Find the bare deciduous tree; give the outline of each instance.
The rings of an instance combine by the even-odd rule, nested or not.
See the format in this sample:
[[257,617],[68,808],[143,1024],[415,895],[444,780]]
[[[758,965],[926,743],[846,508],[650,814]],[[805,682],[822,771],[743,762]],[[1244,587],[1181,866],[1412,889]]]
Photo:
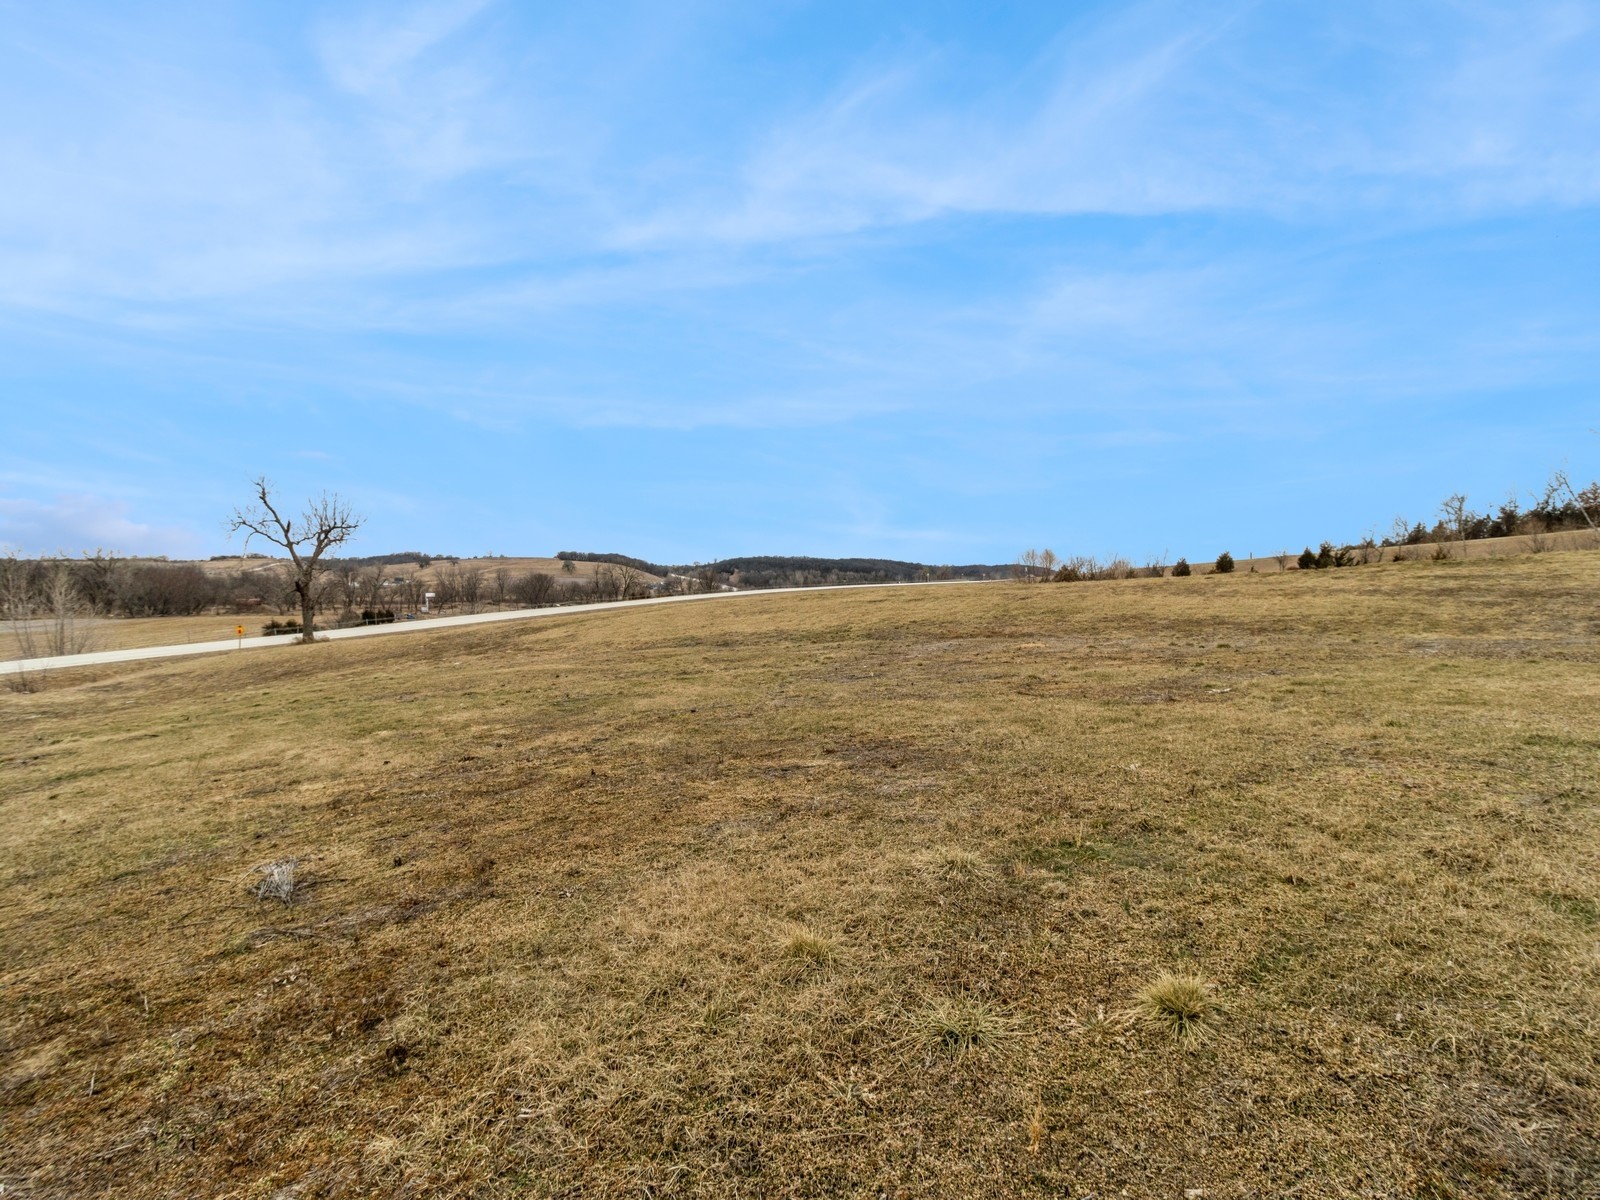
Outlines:
[[423,603],[426,586],[418,575],[412,571],[399,576],[399,582],[394,585],[406,610],[410,612],[417,612]]
[[484,587],[484,571],[476,566],[460,570],[456,587],[460,603],[467,613],[476,613],[483,599]]
[[644,581],[643,573],[630,565],[620,564],[616,571],[616,590],[618,599],[632,599],[645,595],[648,589]]
[[359,588],[359,567],[349,562],[336,562],[328,568],[329,579],[325,582],[331,585],[330,591],[337,598],[342,612],[348,612],[354,608],[358,598]]
[[1382,560],[1378,546],[1375,527],[1368,530],[1360,544],[1361,560],[1364,565]]
[[550,603],[555,589],[555,580],[550,574],[542,572],[532,572],[514,581],[511,592],[519,603],[534,607]]
[[432,589],[434,596],[434,607],[442,612],[460,603],[462,586],[462,571],[458,563],[450,563],[438,568],[435,573]]
[[291,560],[291,586],[300,603],[302,615],[302,642],[314,642],[314,620],[318,577],[325,568],[321,560],[329,549],[345,544],[361,526],[363,519],[354,514],[348,503],[337,496],[326,492],[308,503],[299,518],[282,516],[273,502],[270,483],[264,476],[254,482],[255,502],[247,507],[235,510],[230,523],[230,532],[246,531],[245,549],[253,537],[258,537],[287,551]]
[[1582,489],[1575,489],[1565,468],[1553,472],[1547,485],[1543,506],[1547,509],[1570,507],[1576,510],[1592,531],[1600,532],[1600,485],[1593,483]]
[[621,598],[621,583],[618,568],[609,563],[601,563],[596,566],[592,580],[593,596],[601,602]]
[[387,606],[385,592],[385,578],[383,566],[374,566],[358,575],[358,591],[359,601],[364,609],[377,610]]
[[[1466,538],[1466,529],[1469,513],[1466,494],[1457,492],[1450,495],[1441,504],[1440,513],[1442,521],[1453,534],[1456,541],[1464,542]],[[1447,551],[1445,556],[1436,554],[1436,558],[1447,556]],[[1465,555],[1464,545],[1461,553]]]

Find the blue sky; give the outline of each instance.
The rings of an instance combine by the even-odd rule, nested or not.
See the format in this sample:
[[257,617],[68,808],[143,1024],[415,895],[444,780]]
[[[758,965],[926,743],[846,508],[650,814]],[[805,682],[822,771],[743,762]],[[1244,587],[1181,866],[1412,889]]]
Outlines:
[[1600,468],[1600,3],[800,4],[537,5],[479,0],[385,3],[40,4],[0,0],[0,542],[32,553],[95,547],[181,556],[226,552],[225,515],[263,472],[290,498],[329,487],[368,515],[357,552],[543,553],[579,547],[681,562],[744,553],[872,554],[937,562],[1008,561],[1028,545],[1070,553],[1257,554],[1386,528],[1396,512],[1424,518],[1458,488],[1483,508],[1564,463],[1587,480]]

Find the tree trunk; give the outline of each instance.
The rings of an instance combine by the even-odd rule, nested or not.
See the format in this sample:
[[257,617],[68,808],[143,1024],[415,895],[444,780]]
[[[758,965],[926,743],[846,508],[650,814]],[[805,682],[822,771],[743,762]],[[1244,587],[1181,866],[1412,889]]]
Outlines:
[[301,641],[307,644],[314,643],[314,606],[312,586],[308,582],[302,581],[295,586],[301,598],[302,620],[302,630]]

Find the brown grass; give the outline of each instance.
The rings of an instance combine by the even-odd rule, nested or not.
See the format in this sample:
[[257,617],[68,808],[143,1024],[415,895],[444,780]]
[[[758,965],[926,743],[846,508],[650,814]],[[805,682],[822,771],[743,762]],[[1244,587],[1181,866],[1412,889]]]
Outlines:
[[1140,990],[1134,1014],[1148,1026],[1171,1037],[1177,1042],[1189,1045],[1208,1035],[1219,1007],[1206,980],[1190,975],[1164,972]]
[[[1597,591],[1600,555],[1543,555],[1219,579],[826,593],[641,610],[50,676],[36,694],[0,694],[0,942],[6,949],[0,1022],[0,1175],[9,1193],[30,1196],[1056,1195],[1593,1196],[1600,1173],[1600,1038]],[[1215,1035],[1189,1046],[1122,1016],[1148,982],[1177,962],[1227,1002]],[[293,904],[258,897],[262,865],[296,859]]]
[[[86,633],[91,651],[116,650],[234,639],[236,626],[243,625],[246,639],[262,637],[262,626],[270,620],[299,620],[298,610],[282,613],[268,605],[249,614],[215,613],[187,616],[131,618],[111,617],[82,617],[75,620],[75,628]],[[540,570],[563,582],[591,580],[603,564],[575,561],[572,575],[563,574],[561,560],[551,558],[509,557],[489,559],[461,559],[460,570],[477,569],[485,573],[484,595],[476,610],[482,612],[496,611],[497,606],[488,601],[488,576],[501,569],[513,578]],[[214,573],[234,573],[242,568],[258,570],[271,568],[261,560],[234,559],[204,561],[194,564]],[[0,661],[23,657],[23,645],[9,622],[0,621]],[[437,583],[440,570],[452,568],[448,559],[420,569],[414,564],[402,564],[391,569],[393,574],[415,575],[427,583]],[[317,619],[319,629],[336,614],[320,612]],[[660,577],[641,573],[639,577],[645,584],[657,583]],[[460,615],[467,610],[458,605],[439,615]],[[402,607],[396,599],[394,608]]]
[[[1511,536],[1374,548],[1370,553],[1374,562],[1406,562],[1423,560],[1502,558],[1551,551],[1600,550],[1600,535],[1589,529],[1575,529],[1541,534],[1524,534]],[[1274,554],[1265,554],[1253,558],[1236,556],[1235,573],[1275,573],[1296,569],[1296,561],[1303,548],[1318,549],[1318,544],[1287,550],[1285,562],[1280,563]],[[1213,574],[1215,562],[1192,563],[1195,574]],[[1363,552],[1358,549],[1353,552],[1359,562]]]
[[[277,614],[268,613],[249,616],[227,614],[190,617],[120,618],[88,617],[76,619],[74,627],[87,633],[90,650],[108,650],[214,641],[234,638],[236,625],[244,624],[247,638],[259,637],[264,622]],[[9,622],[0,621],[0,660],[22,658],[23,646]]]

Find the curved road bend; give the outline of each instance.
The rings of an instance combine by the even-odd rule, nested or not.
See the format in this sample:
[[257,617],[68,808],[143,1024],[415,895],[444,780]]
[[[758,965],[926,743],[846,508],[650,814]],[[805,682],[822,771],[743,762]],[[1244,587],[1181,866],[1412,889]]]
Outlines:
[[[906,583],[834,585],[721,592],[433,618],[428,620],[320,631],[317,638],[332,640],[417,632],[502,621],[555,618],[625,608],[781,594],[891,587],[929,587],[994,582],[986,580],[954,580]],[[0,661],[0,675],[254,649],[299,644],[293,635],[222,640],[187,644],[114,650],[20,660]]]

